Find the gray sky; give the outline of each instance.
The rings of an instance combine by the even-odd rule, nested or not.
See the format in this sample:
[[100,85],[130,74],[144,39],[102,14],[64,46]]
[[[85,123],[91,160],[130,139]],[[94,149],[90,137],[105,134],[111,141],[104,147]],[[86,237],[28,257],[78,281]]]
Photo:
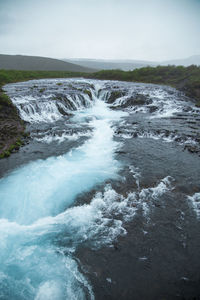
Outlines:
[[200,0],[88,0],[0,0],[0,53],[7,54],[18,54],[35,55],[60,58],[96,58],[119,59],[164,60],[176,58],[182,58],[197,54],[200,54]]

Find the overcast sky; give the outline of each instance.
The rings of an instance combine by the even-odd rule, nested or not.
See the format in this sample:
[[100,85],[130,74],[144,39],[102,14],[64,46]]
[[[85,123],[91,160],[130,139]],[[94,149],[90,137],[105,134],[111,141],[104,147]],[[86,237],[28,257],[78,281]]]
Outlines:
[[43,56],[61,58],[96,58],[119,59],[162,60],[177,58],[182,58],[197,54],[200,54],[200,0],[88,0],[0,0],[0,53],[5,54],[21,54]]

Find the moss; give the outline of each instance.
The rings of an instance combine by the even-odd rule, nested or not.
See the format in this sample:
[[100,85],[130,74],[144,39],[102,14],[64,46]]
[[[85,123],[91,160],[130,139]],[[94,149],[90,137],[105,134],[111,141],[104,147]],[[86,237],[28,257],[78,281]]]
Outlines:
[[19,148],[22,144],[20,142],[16,142],[16,146],[19,146]]
[[63,83],[59,82],[55,84],[59,86],[63,85]]
[[14,150],[15,150],[16,146],[17,145],[13,144],[9,147],[8,151],[11,152]]
[[[19,138],[18,138],[15,143],[10,145],[8,149],[4,151],[0,154],[0,159],[4,158],[9,157],[14,150],[19,150],[20,147],[24,145],[24,142]],[[29,136],[29,133],[27,133],[23,132],[22,134],[25,138],[25,136]],[[2,149],[4,145],[2,145],[1,147]]]
[[83,93],[88,95],[90,98],[91,100],[92,98],[92,94],[90,90],[85,89],[83,92]]
[[45,88],[43,88],[38,91],[41,93],[43,93],[45,90]]
[[116,99],[121,97],[125,95],[124,94],[122,91],[112,91],[108,100],[108,103],[113,103]]
[[9,150],[8,150],[4,151],[4,152],[0,154],[0,159],[5,158],[10,156],[10,154],[11,154]]
[[199,108],[200,108],[200,101],[199,101],[194,105]]
[[15,144],[15,145],[20,147],[21,146],[24,144],[21,139],[18,138]]

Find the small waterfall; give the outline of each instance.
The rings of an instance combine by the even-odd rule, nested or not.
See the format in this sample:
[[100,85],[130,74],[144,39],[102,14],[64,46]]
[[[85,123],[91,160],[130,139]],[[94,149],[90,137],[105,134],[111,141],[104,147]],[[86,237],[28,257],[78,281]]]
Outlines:
[[47,122],[47,123],[56,121],[60,119],[66,115],[69,115],[75,111],[91,107],[94,104],[92,95],[94,95],[94,89],[88,85],[81,88],[70,89],[69,84],[71,87],[72,83],[70,81],[63,90],[59,86],[59,92],[57,92],[56,83],[48,89],[46,88],[37,87],[37,89],[31,90],[31,96],[30,93],[30,88],[27,87],[24,94],[22,95],[11,97],[12,101],[17,107],[19,111],[21,118],[27,122],[32,123]]

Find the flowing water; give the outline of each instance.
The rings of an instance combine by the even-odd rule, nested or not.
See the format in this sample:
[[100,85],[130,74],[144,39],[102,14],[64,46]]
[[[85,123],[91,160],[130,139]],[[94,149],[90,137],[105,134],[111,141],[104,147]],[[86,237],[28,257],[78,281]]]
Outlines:
[[200,110],[184,95],[172,88],[157,85],[78,79],[67,79],[36,80],[23,83],[10,84],[4,87],[16,106],[30,133],[29,143],[8,158],[0,161],[0,299],[22,300],[103,299],[191,299],[200,297],[200,262],[199,255],[200,239],[199,228],[200,206],[200,165],[199,161],[200,145]]

